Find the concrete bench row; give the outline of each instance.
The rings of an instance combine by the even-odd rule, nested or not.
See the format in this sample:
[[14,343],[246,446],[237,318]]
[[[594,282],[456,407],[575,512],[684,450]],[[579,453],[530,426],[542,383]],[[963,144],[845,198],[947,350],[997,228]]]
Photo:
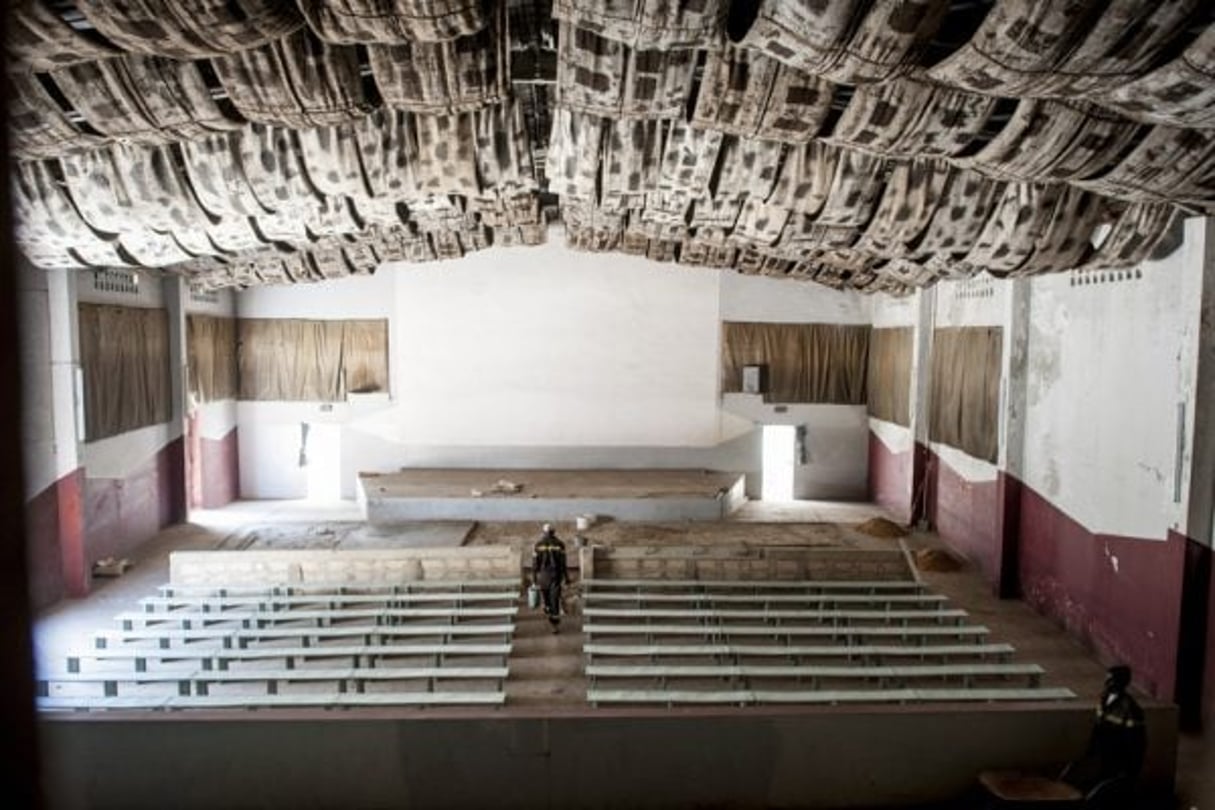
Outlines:
[[1068,688],[1034,688],[928,689],[818,690],[740,690],[706,691],[654,689],[650,690],[588,689],[587,699],[594,706],[605,704],[657,704],[669,707],[682,704],[736,705],[741,706],[764,704],[821,704],[892,703],[902,704],[952,702],[1049,701],[1070,700],[1077,696]]
[[453,622],[467,618],[502,618],[517,615],[518,605],[496,607],[474,608],[370,608],[309,609],[282,611],[264,611],[245,609],[218,612],[178,610],[162,612],[128,611],[119,614],[115,617],[124,630],[155,624],[176,623],[186,630],[197,624],[202,626],[224,622],[239,622],[246,627],[259,627],[286,622],[311,621],[320,626],[327,626],[334,622],[359,619],[374,620],[378,623],[392,623],[402,620],[425,618],[446,618]]
[[948,601],[947,597],[935,594],[907,593],[856,594],[852,593],[811,593],[799,594],[779,593],[747,594],[725,593],[651,593],[642,591],[634,592],[599,592],[592,590],[584,595],[584,603],[588,605],[605,606],[624,603],[640,606],[674,606],[689,605],[697,607],[744,605],[781,606],[802,605],[835,606],[866,606],[901,607],[914,606],[929,607],[942,605]]
[[1001,664],[906,665],[898,666],[746,665],[617,665],[591,664],[586,667],[586,674],[593,688],[598,679],[643,679],[658,680],[663,686],[668,680],[693,678],[706,679],[720,679],[747,682],[757,679],[789,679],[808,682],[812,687],[822,680],[875,681],[883,688],[893,680],[898,687],[910,680],[927,679],[953,681],[959,686],[969,687],[975,679],[1025,677],[1030,687],[1037,687],[1045,670],[1036,664]]
[[851,581],[847,580],[701,580],[588,578],[580,582],[585,591],[606,591],[637,590],[649,593],[660,590],[671,590],[708,593],[716,591],[729,592],[749,591],[755,593],[801,592],[806,593],[848,593],[869,594],[893,592],[917,593],[925,589],[922,584],[913,580]]
[[965,658],[1007,660],[1015,650],[1010,644],[972,644],[945,645],[855,645],[733,644],[653,644],[639,645],[617,644],[584,644],[583,651],[589,661],[597,658],[646,658],[653,662],[665,657],[728,659],[738,661],[750,658],[782,658],[797,663],[805,659],[828,658],[841,658],[879,662],[887,658],[950,659]]
[[459,637],[501,637],[508,642],[514,630],[514,623],[492,622],[462,622],[455,624],[344,624],[307,627],[293,627],[277,625],[257,627],[221,627],[210,625],[205,627],[173,628],[161,626],[141,627],[120,630],[98,631],[93,638],[97,649],[109,648],[113,644],[152,642],[164,650],[176,644],[216,641],[227,647],[247,647],[248,643],[284,639],[296,639],[305,645],[325,639],[363,639],[363,644],[372,644],[374,639],[383,642],[391,638],[428,637],[446,641]]
[[265,683],[268,694],[277,694],[279,683],[330,681],[337,683],[339,693],[345,692],[347,683],[353,684],[356,692],[363,692],[367,681],[394,681],[425,680],[428,691],[432,691],[437,680],[493,680],[500,691],[509,671],[507,667],[448,667],[404,667],[243,669],[218,671],[209,669],[134,673],[64,673],[42,677],[37,680],[38,695],[48,696],[52,684],[71,683],[101,684],[106,697],[117,697],[119,684],[138,685],[152,683],[176,683],[180,695],[189,695],[192,689],[197,695],[206,695],[212,683]]
[[875,610],[770,609],[729,609],[672,608],[666,609],[584,607],[582,613],[585,618],[649,620],[662,619],[676,619],[723,623],[740,620],[754,620],[769,621],[794,620],[836,623],[866,621],[888,624],[895,622],[906,624],[920,622],[943,623],[947,620],[957,623],[964,621],[968,614],[964,609],[899,610],[895,609]]
[[949,638],[980,640],[989,634],[988,628],[976,625],[898,625],[852,626],[836,625],[765,625],[761,626],[722,624],[645,624],[637,623],[619,624],[584,622],[582,631],[588,642],[598,635],[634,636],[650,640],[658,636],[698,636],[702,638],[766,637],[776,641],[788,641],[798,637],[819,637],[850,641],[865,638],[896,638],[904,641]]
[[262,646],[251,648],[235,648],[211,645],[192,645],[172,647],[166,649],[134,647],[106,648],[73,652],[67,656],[67,669],[69,673],[81,672],[81,660],[132,662],[136,672],[146,672],[149,661],[160,664],[184,661],[198,661],[204,669],[225,670],[230,662],[258,660],[282,660],[287,668],[293,668],[297,662],[316,659],[350,658],[354,667],[388,658],[422,656],[433,657],[437,666],[452,657],[482,656],[499,658],[504,665],[512,648],[510,643],[494,644],[386,644],[373,644],[314,646]]
[[238,709],[295,708],[406,707],[485,705],[501,706],[505,701],[504,691],[474,691],[363,693],[353,692],[322,694],[294,694],[181,696],[161,695],[118,697],[46,696],[35,699],[39,711],[73,710],[77,711]]
[[450,592],[468,594],[483,591],[518,591],[522,580],[518,577],[460,580],[418,580],[389,584],[313,583],[285,583],[270,585],[242,585],[234,586],[167,584],[159,586],[158,591],[162,597],[185,596],[217,596],[240,595],[266,596],[382,594],[398,596],[430,591]]
[[383,608],[403,608],[412,605],[431,605],[449,603],[450,607],[464,607],[469,603],[516,603],[521,593],[517,589],[510,591],[491,591],[464,593],[438,592],[399,594],[370,594],[248,595],[202,595],[145,597],[139,600],[140,605],[146,612],[169,611],[187,609],[206,611],[223,611],[236,608],[251,608],[262,612],[288,610],[302,606],[319,606],[334,610],[347,606],[377,606]]

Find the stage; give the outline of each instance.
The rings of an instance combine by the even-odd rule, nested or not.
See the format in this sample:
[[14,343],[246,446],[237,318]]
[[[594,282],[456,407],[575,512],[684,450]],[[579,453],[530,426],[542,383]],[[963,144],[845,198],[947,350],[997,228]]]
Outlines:
[[622,521],[710,521],[724,518],[746,502],[744,474],[686,469],[658,470],[408,469],[393,473],[359,473],[358,497],[365,519],[374,525],[426,520],[567,521],[587,514]]

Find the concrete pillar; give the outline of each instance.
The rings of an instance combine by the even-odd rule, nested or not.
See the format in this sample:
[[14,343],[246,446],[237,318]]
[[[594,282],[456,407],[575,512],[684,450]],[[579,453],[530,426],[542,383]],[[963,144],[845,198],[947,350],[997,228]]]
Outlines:
[[1024,475],[1027,404],[1027,364],[1032,282],[1028,279],[1011,280],[1005,301],[1001,369],[1001,397],[997,491],[996,538],[1000,545],[997,556],[998,571],[995,586],[999,598],[1015,598],[1020,596],[1018,547],[1020,532],[1020,508],[1021,486]]
[[[1187,297],[1200,301],[1191,348],[1194,353],[1192,377],[1179,393],[1178,454],[1174,476],[1180,522],[1174,526],[1172,541],[1185,544],[1174,695],[1180,709],[1181,727],[1197,731],[1204,723],[1215,723],[1215,623],[1212,619],[1215,582],[1212,557],[1215,499],[1215,219],[1187,222],[1186,239],[1202,239],[1202,268],[1194,268],[1193,282],[1187,285]],[[1188,413],[1180,413],[1182,407],[1188,407]]]
[[68,270],[48,270],[48,306],[52,391],[52,403],[55,444],[54,456],[57,473],[58,530],[65,590],[69,596],[80,597],[89,593],[91,578],[84,541],[84,475],[80,460],[84,432],[83,381],[80,360],[77,308],[77,272]]
[[188,395],[186,330],[186,309],[188,289],[185,279],[180,276],[170,275],[162,279],[162,293],[168,320],[171,397],[171,413],[169,425],[170,448],[178,449],[170,455],[172,465],[169,498],[171,523],[184,521],[187,516],[187,485],[186,452],[184,440],[188,410],[186,399]]
[[913,440],[910,522],[913,526],[927,519],[928,489],[929,434],[932,342],[935,321],[936,291],[934,287],[916,290],[917,312],[913,335],[913,354],[911,368],[910,426]]

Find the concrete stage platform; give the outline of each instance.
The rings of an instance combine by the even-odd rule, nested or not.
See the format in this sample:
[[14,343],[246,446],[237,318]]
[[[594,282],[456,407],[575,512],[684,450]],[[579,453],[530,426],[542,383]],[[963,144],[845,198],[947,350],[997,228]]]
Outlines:
[[[690,469],[652,470],[407,469],[396,473],[359,473],[358,497],[366,520],[376,525],[423,520],[570,521],[579,515],[590,514],[626,521],[648,521],[721,520],[746,502],[744,474]],[[503,491],[498,482],[509,482],[520,487],[516,492]]]

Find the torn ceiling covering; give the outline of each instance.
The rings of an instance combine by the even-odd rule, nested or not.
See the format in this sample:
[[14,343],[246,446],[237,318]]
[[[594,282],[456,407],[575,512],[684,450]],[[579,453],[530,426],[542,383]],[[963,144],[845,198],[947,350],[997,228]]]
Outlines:
[[9,10],[10,127],[20,245],[35,264],[57,268],[148,267],[186,275],[201,288],[295,282],[372,272],[380,262],[449,259],[492,245],[535,245],[547,239],[547,219],[560,217],[569,247],[812,280],[838,288],[893,292],[986,271],[1003,276],[1133,265],[1152,253],[1180,212],[1215,212],[1215,19],[1203,0],[879,0],[126,0],[15,0]]

